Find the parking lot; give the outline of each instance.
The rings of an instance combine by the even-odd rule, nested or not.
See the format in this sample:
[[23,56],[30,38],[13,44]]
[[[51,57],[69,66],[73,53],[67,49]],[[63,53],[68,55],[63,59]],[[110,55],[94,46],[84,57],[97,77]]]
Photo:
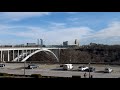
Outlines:
[[[6,66],[4,67],[0,67],[0,73],[18,74],[23,75],[24,75],[24,71],[26,75],[36,74],[40,74],[44,76],[50,76],[65,77],[80,76],[82,77],[80,78],[84,78],[84,74],[85,72],[78,71],[78,67],[84,65],[82,64],[73,64],[74,67],[73,70],[67,71],[65,71],[61,69],[59,64],[35,64],[39,66],[38,68],[34,69],[25,69],[25,72],[24,69],[24,63],[5,63]],[[92,67],[95,67],[96,71],[94,72],[90,72],[90,75],[93,75],[93,78],[119,78],[120,76],[120,66],[116,65],[101,65],[91,64]],[[105,68],[105,67],[109,67],[113,69],[113,72],[109,73],[105,73],[103,72]],[[89,72],[86,72],[86,76],[87,74],[86,78],[89,78]],[[26,62],[25,66],[27,67],[28,64]],[[86,66],[88,66],[88,64],[83,64]]]

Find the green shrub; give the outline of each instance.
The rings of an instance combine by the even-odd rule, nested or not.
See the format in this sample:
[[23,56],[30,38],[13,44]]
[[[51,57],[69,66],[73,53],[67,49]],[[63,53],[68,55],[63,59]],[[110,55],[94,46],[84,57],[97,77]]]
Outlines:
[[31,74],[31,77],[38,78],[42,78],[42,75],[40,74]]
[[0,76],[9,76],[9,74],[5,73],[0,73]]
[[72,78],[81,78],[81,76],[72,76]]

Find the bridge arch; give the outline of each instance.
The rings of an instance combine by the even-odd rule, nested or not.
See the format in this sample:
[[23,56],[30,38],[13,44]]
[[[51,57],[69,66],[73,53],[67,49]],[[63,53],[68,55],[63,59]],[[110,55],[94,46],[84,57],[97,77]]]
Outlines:
[[29,60],[27,59],[39,52],[43,51],[47,51],[54,55],[54,56],[57,60],[58,63],[59,60],[55,54],[51,51],[47,49],[39,49],[41,50],[37,50],[34,52],[25,57],[21,62],[23,62],[27,60]]

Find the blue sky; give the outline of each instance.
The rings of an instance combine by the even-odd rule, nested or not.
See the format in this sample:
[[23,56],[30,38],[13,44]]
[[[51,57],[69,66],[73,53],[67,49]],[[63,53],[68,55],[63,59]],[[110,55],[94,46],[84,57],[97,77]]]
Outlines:
[[63,41],[69,41],[69,44],[73,44],[75,39],[77,39],[80,41],[80,45],[84,45],[88,44],[92,42],[94,43],[105,44],[120,44],[120,12],[0,12],[0,45],[9,44],[20,44],[33,43],[37,43],[37,39],[39,38],[40,39],[42,38],[44,40],[44,44],[48,45],[55,44],[62,44]]

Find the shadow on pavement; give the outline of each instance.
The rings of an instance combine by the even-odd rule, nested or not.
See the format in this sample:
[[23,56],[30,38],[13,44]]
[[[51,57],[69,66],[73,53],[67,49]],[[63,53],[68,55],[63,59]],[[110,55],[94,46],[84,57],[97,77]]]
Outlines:
[[95,71],[95,73],[106,73],[103,71]]
[[60,69],[52,69],[50,70],[59,71],[64,71],[66,70]]

